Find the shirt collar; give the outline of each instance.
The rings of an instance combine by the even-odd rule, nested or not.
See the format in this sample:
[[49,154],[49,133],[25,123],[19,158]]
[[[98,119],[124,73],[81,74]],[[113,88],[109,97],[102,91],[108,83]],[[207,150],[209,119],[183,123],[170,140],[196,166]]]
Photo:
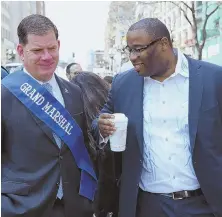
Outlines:
[[45,82],[43,82],[38,80],[31,75],[24,67],[23,70],[25,73],[26,73],[40,84],[42,85],[44,83],[49,83],[52,87],[56,87],[54,86],[57,84],[54,73],[52,77],[49,81]]
[[179,74],[185,77],[189,77],[189,72],[188,61],[184,54],[178,49],[177,50],[177,62],[175,70],[175,73],[172,74],[172,76],[177,76],[175,75]]

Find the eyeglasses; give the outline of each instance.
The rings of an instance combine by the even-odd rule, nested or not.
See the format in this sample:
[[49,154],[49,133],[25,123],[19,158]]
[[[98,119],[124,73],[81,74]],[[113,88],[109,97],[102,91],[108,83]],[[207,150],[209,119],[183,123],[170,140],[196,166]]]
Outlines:
[[159,38],[158,38],[152,41],[147,45],[140,48],[131,48],[127,46],[124,48],[124,52],[128,55],[134,54],[135,55],[140,55],[141,53],[142,52],[157,42],[163,39],[161,38],[163,37]]

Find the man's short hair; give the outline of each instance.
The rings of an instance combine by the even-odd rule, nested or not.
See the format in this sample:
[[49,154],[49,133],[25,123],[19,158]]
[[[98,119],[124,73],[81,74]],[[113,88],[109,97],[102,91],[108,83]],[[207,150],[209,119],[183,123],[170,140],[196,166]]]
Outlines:
[[37,14],[33,14],[26,17],[22,20],[18,26],[17,30],[17,34],[19,39],[19,43],[25,45],[28,43],[28,38],[27,40],[28,34],[40,35],[44,35],[47,34],[50,30],[54,31],[57,40],[58,38],[58,32],[57,28],[50,19],[42,15]]
[[81,67],[79,63],[72,62],[74,63],[72,63],[68,64],[66,68],[66,75],[70,81],[78,74],[83,70],[78,71],[74,70],[73,66],[77,66],[76,65],[80,66],[81,69]]
[[75,65],[79,65],[80,64],[74,62],[69,64],[68,64],[66,68],[66,73],[69,74],[71,73],[71,67]]
[[140,30],[144,30],[148,35],[152,37],[152,40],[154,40],[158,38],[161,38],[166,37],[168,40],[171,46],[172,46],[172,42],[171,39],[170,34],[165,24],[160,21],[159,19],[155,18],[146,18],[141,20],[131,25],[128,31],[128,32],[133,31]]

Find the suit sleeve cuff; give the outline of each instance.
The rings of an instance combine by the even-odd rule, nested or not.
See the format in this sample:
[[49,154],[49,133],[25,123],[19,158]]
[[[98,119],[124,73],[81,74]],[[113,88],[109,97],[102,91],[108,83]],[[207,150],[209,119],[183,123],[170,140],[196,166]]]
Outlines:
[[99,149],[103,149],[107,144],[109,139],[109,137],[105,137],[105,139],[101,134],[99,130]]

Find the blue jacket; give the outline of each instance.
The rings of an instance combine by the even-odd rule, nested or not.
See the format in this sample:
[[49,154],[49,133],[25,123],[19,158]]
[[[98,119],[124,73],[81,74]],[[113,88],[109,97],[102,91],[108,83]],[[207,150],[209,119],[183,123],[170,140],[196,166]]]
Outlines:
[[[205,62],[188,58],[189,66],[189,130],[190,142],[192,150],[192,160],[196,175],[206,199],[213,211],[216,217],[222,217],[222,67]],[[119,74],[113,79],[112,88],[110,92],[108,101],[101,112],[104,113],[123,113],[128,117],[129,121],[127,133],[127,147],[122,156],[122,171],[120,188],[119,213],[119,217],[135,217],[136,213],[137,197],[142,167],[143,153],[143,92],[144,78],[139,76],[137,72],[132,69],[129,71]],[[97,120],[95,120],[92,125],[94,132],[98,136]]]

